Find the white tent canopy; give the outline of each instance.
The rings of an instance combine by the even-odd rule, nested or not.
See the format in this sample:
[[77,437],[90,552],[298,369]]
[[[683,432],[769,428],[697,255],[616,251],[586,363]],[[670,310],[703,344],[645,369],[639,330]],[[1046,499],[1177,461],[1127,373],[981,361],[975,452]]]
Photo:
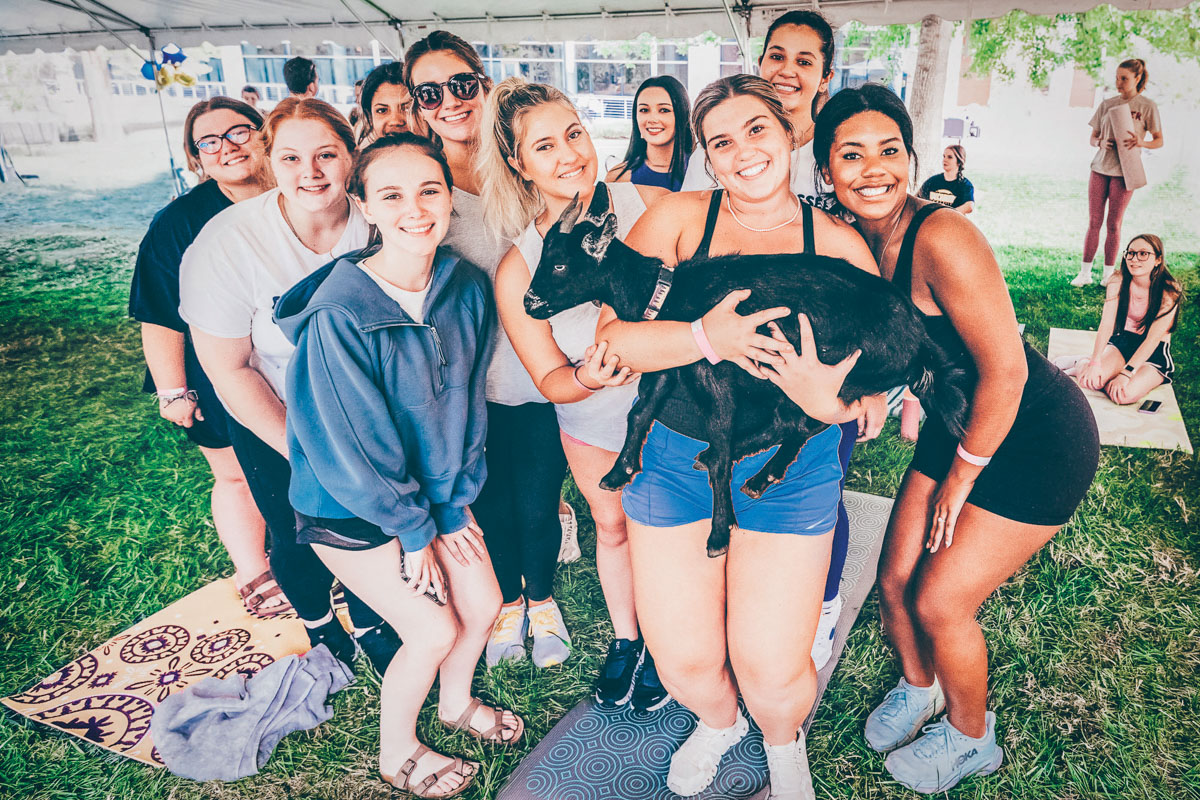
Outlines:
[[[869,24],[913,23],[932,13],[951,20],[996,17],[1016,8],[1046,14],[1086,10],[1098,4],[1095,0],[814,0],[802,3],[737,0],[515,0],[476,2],[468,0],[143,0],[0,0],[0,52],[83,50],[114,46],[114,33],[142,50],[151,36],[159,43],[233,45],[246,41],[261,45],[284,40],[310,46],[330,39],[344,45],[364,44],[374,38],[397,50],[435,28],[447,28],[467,38],[494,42],[543,41],[562,39],[627,39],[648,31],[662,38],[689,37],[708,30],[731,36],[761,35],[774,17],[793,8],[817,8],[838,25],[853,19]],[[1124,9],[1167,9],[1185,6],[1188,0],[1115,0],[1114,5]]]

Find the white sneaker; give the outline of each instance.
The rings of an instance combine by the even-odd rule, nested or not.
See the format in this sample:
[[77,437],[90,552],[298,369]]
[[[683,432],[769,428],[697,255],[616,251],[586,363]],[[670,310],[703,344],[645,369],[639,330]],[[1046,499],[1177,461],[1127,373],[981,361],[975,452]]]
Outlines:
[[888,692],[881,703],[871,712],[866,721],[864,733],[870,747],[878,752],[886,752],[906,745],[919,735],[923,726],[945,709],[944,694],[936,678],[931,687],[925,688],[912,687],[902,677],[895,688]]
[[1106,266],[1104,269],[1102,277],[1099,285],[1107,287],[1109,284],[1117,275],[1115,267],[1110,268]]
[[552,598],[542,603],[531,605],[528,612],[530,632],[533,639],[532,660],[537,667],[544,668],[564,663],[570,654],[571,638],[565,626],[560,609]]
[[582,556],[578,541],[578,525],[575,511],[570,504],[565,503],[568,513],[559,513],[560,524],[562,532],[560,550],[557,559],[559,563],[570,563],[577,560]]
[[818,671],[824,668],[832,657],[833,644],[836,633],[836,626],[843,607],[843,601],[839,593],[834,599],[823,603],[812,649],[812,658]]
[[667,778],[668,788],[677,795],[690,796],[701,793],[713,782],[723,755],[749,732],[749,723],[739,710],[735,724],[725,729],[712,729],[699,720],[694,731],[680,746],[672,756]]
[[806,740],[804,732],[800,731],[795,742],[780,746],[764,745],[766,753],[770,779],[770,786],[768,800],[815,800],[815,792],[812,781],[806,749]]
[[502,660],[521,661],[528,656],[524,643],[528,632],[529,623],[524,600],[518,604],[510,607],[502,607],[486,646],[486,663],[489,668],[495,666]]
[[1092,282],[1091,272],[1090,268],[1085,270],[1081,270],[1079,274],[1069,282],[1073,287],[1082,287],[1088,285]]

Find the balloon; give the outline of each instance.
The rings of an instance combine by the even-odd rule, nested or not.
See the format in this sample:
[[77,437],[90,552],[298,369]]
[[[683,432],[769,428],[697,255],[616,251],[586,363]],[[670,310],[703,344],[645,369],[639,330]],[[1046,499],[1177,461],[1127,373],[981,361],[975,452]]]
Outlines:
[[162,54],[164,62],[173,65],[177,65],[183,62],[186,58],[186,56],[176,43],[169,43],[162,48]]
[[155,80],[155,74],[159,65],[151,61],[147,61],[143,63],[140,71],[142,76],[148,80]]

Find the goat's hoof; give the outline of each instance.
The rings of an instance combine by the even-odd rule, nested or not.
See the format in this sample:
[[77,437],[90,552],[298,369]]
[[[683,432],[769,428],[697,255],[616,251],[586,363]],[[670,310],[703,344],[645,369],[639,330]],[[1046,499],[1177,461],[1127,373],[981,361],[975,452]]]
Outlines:
[[756,500],[761,498],[762,495],[765,490],[765,486],[757,486],[759,485],[752,486],[748,483],[741,488],[742,493],[751,498]]
[[601,479],[599,484],[602,489],[609,491],[619,491],[631,482],[631,477],[622,471],[612,470]]

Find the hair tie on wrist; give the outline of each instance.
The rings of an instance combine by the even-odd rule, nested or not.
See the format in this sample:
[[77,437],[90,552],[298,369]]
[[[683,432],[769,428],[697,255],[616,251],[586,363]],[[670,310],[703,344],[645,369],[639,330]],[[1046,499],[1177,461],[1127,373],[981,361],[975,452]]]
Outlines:
[[698,318],[691,323],[691,331],[694,339],[702,354],[711,364],[716,365],[722,360],[716,353],[707,337],[703,327],[702,318]]
[[983,457],[975,455],[966,450],[960,442],[957,446],[957,454],[961,459],[970,464],[981,467],[987,466],[993,457]]
[[166,390],[159,390],[155,392],[159,398],[168,398],[177,397],[185,394],[189,389],[185,386]]
[[589,392],[593,392],[598,391],[600,387],[596,387],[594,388],[587,385],[581,380],[578,374],[578,370],[583,365],[577,365],[574,369],[572,373],[574,380],[579,387]]

